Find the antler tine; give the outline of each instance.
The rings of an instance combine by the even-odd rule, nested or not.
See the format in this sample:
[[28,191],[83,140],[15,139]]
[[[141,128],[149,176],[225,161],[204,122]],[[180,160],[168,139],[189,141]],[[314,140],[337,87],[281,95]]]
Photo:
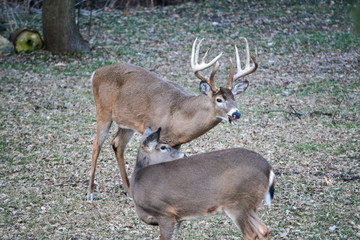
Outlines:
[[199,46],[200,45],[203,40],[204,39],[200,40],[200,41],[199,45],[197,45],[196,47],[196,43],[198,39],[199,38],[196,38],[193,44],[192,49],[191,60],[191,64],[192,70],[193,70],[195,75],[202,81],[208,81],[205,78],[198,73],[197,66],[199,51]]
[[191,58],[191,66],[194,71],[195,66],[195,62],[197,62],[197,60],[195,56],[196,55],[195,52],[195,48],[197,40],[197,37],[194,42],[192,47]]
[[239,56],[238,49],[236,45],[234,45],[235,47],[236,62],[236,65],[237,69],[241,69],[241,64]]
[[250,54],[252,55],[249,56],[251,57],[253,61],[257,68],[258,64],[256,61],[257,55],[257,48],[255,45],[255,55]]
[[[208,63],[205,63],[206,58],[210,49],[206,51],[202,60],[200,64],[198,63],[200,48],[201,44],[204,39],[201,39],[199,43],[197,45],[197,37],[194,42],[192,47],[191,62],[191,66],[194,73],[199,79],[208,83],[213,90],[213,91],[217,91],[218,90],[214,83],[214,76],[219,66],[218,62],[219,58],[223,55],[221,53]],[[210,80],[208,80],[198,72],[206,69],[210,67],[215,64],[216,64],[211,74]]]
[[250,67],[250,54],[248,42],[246,38],[244,38],[246,49],[246,58],[245,69]]
[[210,84],[208,84],[212,87],[211,88],[215,90],[215,89],[218,90],[216,86],[215,85],[214,81],[214,77],[219,68],[219,63],[218,60],[215,64],[214,68],[210,76],[210,82],[209,80]]
[[[245,66],[243,70],[241,67],[240,59],[237,46],[235,45],[236,64],[238,71],[233,78],[233,81],[250,74],[257,70],[258,64],[256,61],[257,53],[257,49],[255,45],[255,56],[251,54],[250,56],[250,54],[248,42],[246,38],[242,38],[245,42],[246,51],[246,55]],[[251,66],[250,62],[250,58],[251,58],[254,64]]]
[[227,83],[227,88],[232,89],[232,86],[234,74],[234,69],[232,61],[232,59],[230,56],[230,72],[229,77]]
[[205,63],[206,58],[210,50],[209,48],[205,53],[203,58],[202,59],[201,64]]
[[201,43],[202,43],[204,39],[201,39],[199,42],[199,43],[196,47],[195,64],[198,63],[199,54],[200,50]]

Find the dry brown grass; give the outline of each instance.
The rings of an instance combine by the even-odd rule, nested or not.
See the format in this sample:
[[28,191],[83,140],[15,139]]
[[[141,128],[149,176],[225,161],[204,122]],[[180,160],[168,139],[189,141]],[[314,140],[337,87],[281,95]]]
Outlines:
[[[97,67],[119,62],[130,62],[152,70],[165,79],[173,80],[192,92],[197,92],[198,83],[190,72],[189,61],[190,47],[195,36],[207,38],[206,45],[214,47],[213,54],[225,50],[217,78],[218,85],[224,84],[228,71],[227,59],[234,53],[230,44],[239,43],[239,36],[246,36],[258,45],[260,66],[257,72],[248,78],[251,84],[248,90],[236,100],[242,112],[242,119],[236,128],[224,122],[200,138],[181,147],[186,153],[193,154],[232,147],[245,147],[261,153],[271,162],[277,173],[277,187],[272,207],[259,209],[263,220],[272,230],[272,239],[358,239],[360,235],[359,166],[360,116],[359,39],[351,34],[351,21],[347,15],[351,6],[340,2],[311,4],[260,3],[242,4],[238,3],[210,1],[203,5],[189,4],[154,10],[140,9],[128,12],[99,12],[95,17],[93,42],[95,47],[89,55],[58,55],[43,51],[27,54],[1,56],[0,117],[0,239],[155,239],[158,235],[158,228],[143,224],[136,216],[132,200],[124,194],[113,152],[109,146],[110,138],[105,142],[97,168],[95,199],[92,203],[85,201],[91,157],[92,141],[95,135],[95,110],[88,78]],[[238,239],[241,235],[227,217],[213,217],[201,220],[184,222],[177,239]],[[137,134],[128,146],[126,153],[128,172],[133,170],[139,137]],[[28,23],[29,27],[40,29],[39,17]],[[110,135],[115,134],[113,126]]]

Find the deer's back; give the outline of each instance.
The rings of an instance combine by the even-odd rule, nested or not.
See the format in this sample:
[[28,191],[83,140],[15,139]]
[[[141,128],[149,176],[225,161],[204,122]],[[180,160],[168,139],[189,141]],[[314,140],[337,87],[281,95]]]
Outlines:
[[[132,195],[137,204],[153,205],[154,208],[181,208],[181,206],[191,206],[188,203],[194,200],[201,205],[206,206],[212,205],[216,206],[223,204],[224,200],[229,203],[239,201],[243,198],[247,198],[260,195],[263,197],[267,189],[268,182],[271,166],[262,156],[254,152],[241,148],[223,150],[197,155],[190,157],[146,167],[134,174],[131,180]],[[198,211],[200,215],[209,209],[188,209],[189,212]],[[166,206],[171,202],[178,206]],[[254,198],[254,201],[260,201],[260,198]],[[182,217],[186,217],[187,213],[182,213]]]
[[171,107],[191,96],[185,89],[174,83],[162,80],[153,73],[147,70],[137,66],[129,64],[116,64],[118,65],[106,66],[95,71],[92,81],[93,89],[93,93],[97,110],[101,108],[102,114],[107,114],[120,126],[134,129],[142,134],[148,126],[155,127],[159,125],[161,120],[170,119]]
[[152,94],[152,95],[166,91],[173,91],[177,92],[179,90],[186,93],[184,89],[176,84],[166,81],[162,80],[155,74],[141,67],[130,64],[115,64],[117,65],[106,66],[99,69],[95,71],[92,82],[93,87],[93,91],[97,94],[106,89],[109,94],[107,95],[117,95],[123,91],[127,91],[131,90],[132,94],[133,93],[141,92],[143,94]]
[[142,173],[145,176],[152,173],[161,171],[166,175],[171,175],[180,171],[183,173],[183,171],[189,172],[188,176],[195,175],[193,176],[203,175],[207,175],[207,173],[221,174],[230,169],[246,169],[249,171],[257,171],[265,173],[267,175],[272,168],[266,159],[256,152],[242,148],[229,148],[231,149],[226,149],[199,154],[176,160],[148,166],[142,169]]

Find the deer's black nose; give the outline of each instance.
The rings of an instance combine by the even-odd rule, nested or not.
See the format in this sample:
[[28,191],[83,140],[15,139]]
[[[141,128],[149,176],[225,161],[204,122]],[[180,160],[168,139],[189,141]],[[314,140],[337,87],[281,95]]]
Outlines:
[[232,116],[234,119],[239,119],[241,115],[239,111],[237,111],[233,113]]

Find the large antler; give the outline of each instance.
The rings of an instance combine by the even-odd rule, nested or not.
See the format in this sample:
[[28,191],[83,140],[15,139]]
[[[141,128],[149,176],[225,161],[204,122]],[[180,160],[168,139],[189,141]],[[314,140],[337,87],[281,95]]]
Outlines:
[[[230,73],[229,78],[227,83],[227,87],[231,89],[234,81],[240,78],[250,74],[257,70],[258,64],[256,61],[257,53],[257,49],[255,45],[255,55],[251,54],[251,56],[249,50],[248,42],[246,38],[241,38],[245,41],[246,51],[246,60],[244,69],[241,68],[240,59],[237,46],[235,44],[236,62],[238,72],[234,75],[234,70],[232,62],[232,60],[230,57]],[[252,59],[253,63],[251,66],[250,62],[250,58]]]
[[[191,67],[195,74],[199,79],[208,83],[213,91],[217,91],[219,89],[215,86],[214,81],[214,77],[219,67],[218,59],[222,56],[222,53],[221,53],[211,61],[209,63],[205,63],[206,58],[208,53],[210,49],[206,51],[206,52],[200,64],[198,62],[200,48],[201,44],[204,39],[201,39],[198,45],[196,47],[197,37],[194,42],[192,47],[191,62]],[[199,71],[204,70],[214,65],[215,63],[215,65],[210,77],[210,80],[207,79],[200,74]]]

